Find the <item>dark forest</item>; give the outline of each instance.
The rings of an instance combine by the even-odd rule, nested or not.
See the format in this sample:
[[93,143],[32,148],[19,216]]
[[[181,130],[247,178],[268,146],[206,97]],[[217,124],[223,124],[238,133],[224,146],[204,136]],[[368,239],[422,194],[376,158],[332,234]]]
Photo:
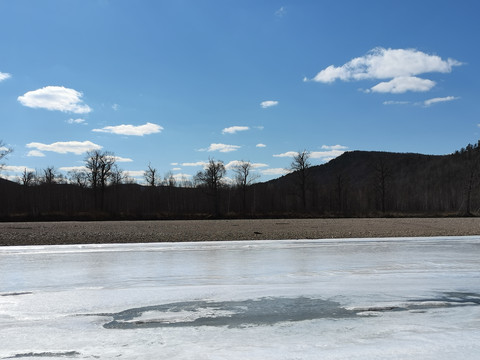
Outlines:
[[[234,184],[221,181],[225,171],[222,163],[211,160],[210,166],[196,175],[192,183],[180,186],[173,182],[156,183],[154,179],[147,185],[125,182],[120,178],[115,179],[114,164],[93,163],[89,173],[77,177],[77,181],[59,181],[52,169],[45,169],[43,181],[30,181],[27,173],[17,183],[0,178],[0,219],[4,221],[44,220],[181,219],[227,218],[316,217],[455,216],[471,216],[480,213],[479,177],[480,173],[480,143],[467,146],[451,155],[424,155],[420,154],[355,151],[347,152],[324,165],[310,166],[307,152],[299,153],[299,157],[292,162],[291,173],[271,181],[255,183],[255,177],[248,174],[249,169],[237,169],[237,180]],[[156,176],[150,167],[144,175]],[[93,152],[88,159],[92,160]]]

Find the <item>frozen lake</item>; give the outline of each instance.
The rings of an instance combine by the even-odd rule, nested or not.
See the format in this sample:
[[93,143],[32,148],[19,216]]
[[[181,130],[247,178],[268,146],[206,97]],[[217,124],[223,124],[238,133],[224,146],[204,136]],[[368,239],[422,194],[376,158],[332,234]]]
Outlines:
[[478,359],[480,346],[480,237],[441,237],[429,238],[270,241],[52,246],[0,247],[0,359],[20,358],[131,359],[399,359]]

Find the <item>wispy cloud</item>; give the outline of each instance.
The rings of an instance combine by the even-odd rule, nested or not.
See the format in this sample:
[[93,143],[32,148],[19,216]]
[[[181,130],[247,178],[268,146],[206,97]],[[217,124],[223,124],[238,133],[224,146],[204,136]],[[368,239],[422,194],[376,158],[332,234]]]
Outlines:
[[247,126],[231,126],[233,127],[229,127],[222,130],[222,134],[234,134],[241,131],[248,131],[250,128]]
[[112,109],[115,111],[118,111],[120,106],[119,105],[115,103],[115,104],[112,105]]
[[126,158],[118,156],[114,156],[113,158],[115,161],[116,162],[133,162],[133,160],[129,158]]
[[285,16],[287,12],[287,10],[285,6],[281,6],[280,8],[275,11],[274,15],[279,18],[281,18]]
[[20,96],[16,99],[23,105],[32,108],[40,108],[65,112],[69,112],[79,114],[83,114],[91,112],[92,110],[88,105],[84,104],[82,99],[83,95],[82,93],[75,90],[59,86],[48,86],[43,88],[25,93],[23,96]]
[[[415,49],[387,49],[379,47],[372,50],[364,56],[355,58],[341,66],[337,66],[331,65],[321,71],[314,77],[310,80],[317,82],[326,83],[331,83],[337,80],[347,81],[373,79],[392,79],[389,81],[380,83],[369,89],[374,92],[379,92],[400,93],[408,91],[428,91],[436,84],[433,81],[419,78],[416,75],[435,72],[444,73],[450,73],[453,67],[463,65],[459,61],[449,58],[445,60],[436,55],[431,55]],[[303,81],[309,81],[306,77]]]
[[[321,145],[321,149],[326,151],[313,151],[309,153],[311,159],[319,159],[324,162],[335,158],[343,154],[348,148],[348,147],[341,145]],[[294,157],[298,155],[298,152],[294,151],[289,151],[287,152],[273,155],[273,157],[277,157],[281,158],[286,157]]]
[[93,150],[99,150],[103,147],[90,141],[85,141],[81,142],[77,141],[69,141],[67,142],[57,142],[50,144],[45,144],[37,142],[33,142],[26,145],[27,148],[32,148],[37,150],[41,152],[46,151],[58,153],[63,154],[69,153],[73,153],[79,155],[88,151]]
[[11,74],[7,73],[4,73],[0,72],[0,82],[5,80],[11,77]]
[[265,109],[268,108],[273,107],[278,105],[280,103],[277,101],[272,100],[268,100],[260,103],[261,107]]
[[275,175],[284,175],[289,173],[290,171],[286,169],[282,168],[271,168],[269,169],[265,169],[260,171],[261,174],[264,175],[270,175],[268,176]]
[[273,157],[277,157],[281,158],[286,157],[293,157],[298,155],[298,152],[294,151],[289,151],[287,152],[278,154],[274,154]]
[[387,101],[385,101],[384,100],[383,105],[404,105],[409,104],[409,101],[396,101],[391,100]]
[[[232,169],[234,167],[242,164],[246,162],[245,161],[239,160],[233,160],[226,164],[225,163],[225,168],[228,170]],[[250,163],[251,168],[255,169],[264,167],[268,167],[269,165],[262,163]]]
[[71,118],[66,121],[66,122],[70,124],[78,124],[89,125],[86,122],[86,120],[81,118],[75,119]]
[[111,133],[119,135],[138,136],[142,136],[151,134],[155,133],[159,133],[164,129],[160,125],[147,122],[146,124],[137,126],[133,125],[126,125],[124,124],[116,126],[107,126],[103,128],[99,129],[93,129],[94,132]]
[[442,102],[446,102],[453,101],[459,99],[459,97],[449,96],[445,97],[440,97],[429,99],[424,101],[424,106],[428,107],[434,104]]
[[213,143],[206,149],[201,150],[204,151],[212,152],[216,151],[224,153],[236,151],[242,147],[237,145],[232,145],[217,143]]
[[22,173],[26,170],[27,172],[31,172],[35,171],[35,169],[24,166],[5,165],[5,166],[2,167],[2,171],[3,170],[7,172]]

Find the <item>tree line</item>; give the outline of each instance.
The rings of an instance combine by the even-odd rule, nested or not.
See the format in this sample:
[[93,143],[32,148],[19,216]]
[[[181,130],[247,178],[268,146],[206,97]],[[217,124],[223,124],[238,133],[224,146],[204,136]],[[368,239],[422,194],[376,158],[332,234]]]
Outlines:
[[[480,212],[480,142],[464,148],[450,155],[441,156],[359,151],[348,152],[324,165],[312,166],[310,154],[307,150],[300,151],[292,158],[289,174],[267,182],[257,182],[259,176],[250,161],[240,161],[232,168],[234,175],[233,179],[227,179],[225,165],[222,161],[211,159],[191,180],[185,179],[180,182],[170,172],[163,176],[150,163],[143,175],[146,185],[139,185],[117,166],[115,154],[105,151],[93,151],[86,153],[84,167],[70,171],[66,177],[51,167],[35,172],[24,171],[17,183],[0,181],[0,218],[7,219],[143,219],[233,217],[360,216],[404,216],[473,215]],[[5,159],[12,150],[0,143],[0,160]]]

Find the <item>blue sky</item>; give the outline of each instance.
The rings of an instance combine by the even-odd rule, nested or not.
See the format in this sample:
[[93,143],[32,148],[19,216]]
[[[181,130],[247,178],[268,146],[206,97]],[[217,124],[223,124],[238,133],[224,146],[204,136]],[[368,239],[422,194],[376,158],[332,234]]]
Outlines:
[[114,152],[119,167],[139,180],[149,163],[163,175],[170,171],[179,178],[194,175],[210,157],[231,166],[238,159],[252,162],[262,181],[281,176],[289,166],[292,154],[305,149],[311,152],[314,166],[350,150],[371,150],[447,154],[479,139],[480,50],[478,45],[480,3],[473,1],[286,1],[180,0],[162,1],[90,0],[13,1],[0,0],[0,140],[15,150],[4,162],[3,177],[16,177],[23,169],[40,170],[53,165],[60,173],[84,165],[85,151],[92,149]]

